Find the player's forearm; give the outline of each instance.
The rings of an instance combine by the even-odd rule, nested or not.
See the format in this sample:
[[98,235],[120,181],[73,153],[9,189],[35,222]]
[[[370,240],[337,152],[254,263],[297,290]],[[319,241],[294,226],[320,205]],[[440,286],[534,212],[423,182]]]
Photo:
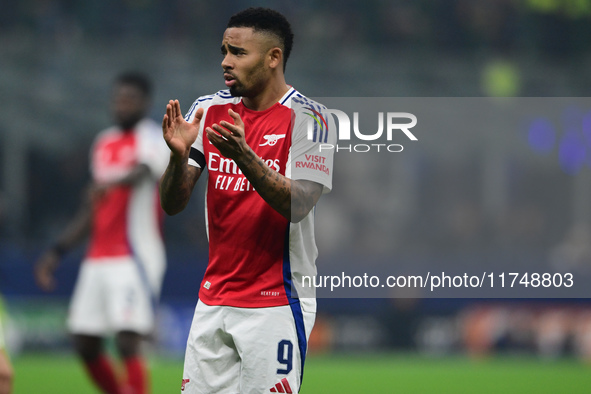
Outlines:
[[165,172],[162,177],[160,184],[160,197],[161,205],[165,212],[170,215],[174,215],[182,211],[186,206],[190,198],[194,186],[200,174],[201,170],[196,167],[188,166],[188,158],[171,155],[171,159]]
[[314,206],[320,196],[315,187],[311,187],[311,182],[303,182],[290,179],[273,170],[259,157],[250,149],[245,156],[237,161],[238,166],[254,188],[265,201],[274,209],[284,217],[290,221],[296,223],[302,220],[310,211]]
[[150,175],[150,168],[145,164],[138,164],[133,168],[129,174],[115,182],[113,182],[112,186],[123,185],[134,185],[138,183],[142,179]]
[[84,201],[76,215],[59,236],[53,248],[54,251],[60,256],[74,248],[81,243],[89,235],[92,221],[91,213],[92,207],[90,201]]

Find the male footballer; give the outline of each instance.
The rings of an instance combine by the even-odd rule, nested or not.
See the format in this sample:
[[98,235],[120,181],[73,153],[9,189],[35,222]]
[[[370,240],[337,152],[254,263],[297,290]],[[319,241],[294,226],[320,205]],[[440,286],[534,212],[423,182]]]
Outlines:
[[[223,78],[228,89],[198,98],[183,118],[178,100],[170,101],[162,121],[163,136],[171,151],[169,164],[161,183],[161,205],[168,214],[176,214],[184,209],[201,174],[207,168],[206,224],[209,241],[209,263],[199,289],[199,297],[187,343],[181,392],[186,393],[297,393],[301,386],[308,339],[315,319],[316,305],[314,294],[304,293],[300,285],[302,275],[315,275],[317,251],[314,239],[314,207],[322,194],[332,190],[333,151],[319,151],[320,143],[334,143],[334,123],[321,116],[325,107],[305,97],[285,82],[284,71],[292,47],[293,37],[290,25],[284,16],[270,9],[250,8],[232,16],[223,35],[221,46]],[[309,124],[313,114],[322,121]]]
[[[63,255],[89,236],[90,242],[80,269],[69,310],[68,329],[72,335],[75,348],[93,382],[102,392],[110,394],[145,394],[149,392],[149,372],[141,350],[142,341],[154,331],[155,309],[161,288],[166,262],[162,230],[162,211],[158,204],[158,182],[166,166],[168,151],[161,138],[158,124],[147,117],[151,101],[151,82],[145,75],[135,72],[119,74],[113,86],[112,111],[117,124],[99,133],[93,144],[90,161],[92,176],[91,193],[77,214],[59,236],[55,246],[42,255],[36,265],[36,280],[42,289],[50,292],[55,286],[54,273]],[[115,339],[115,345],[125,373],[120,376],[106,349],[105,339],[112,335]]]
[[14,373],[13,368],[6,352],[3,331],[1,316],[2,309],[1,300],[0,298],[0,394],[11,394],[12,392],[13,381]]

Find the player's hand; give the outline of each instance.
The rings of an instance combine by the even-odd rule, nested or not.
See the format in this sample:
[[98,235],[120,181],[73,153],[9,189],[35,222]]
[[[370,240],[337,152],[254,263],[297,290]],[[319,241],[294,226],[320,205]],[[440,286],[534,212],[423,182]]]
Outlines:
[[87,190],[86,201],[90,203],[92,207],[101,201],[107,193],[111,187],[111,185],[106,183],[104,184],[93,183],[93,184],[89,186]]
[[180,104],[178,100],[170,100],[166,107],[166,113],[163,118],[162,124],[163,136],[169,148],[173,154],[182,157],[187,157],[191,146],[196,140],[198,135],[200,122],[204,111],[201,107],[198,109],[192,122],[186,122],[181,113]]
[[224,156],[228,158],[234,159],[237,163],[246,156],[250,149],[245,140],[244,124],[238,113],[229,108],[228,113],[233,120],[233,124],[226,121],[221,121],[220,124],[214,124],[210,127],[207,127],[205,131],[208,138],[211,142],[220,152]]
[[59,263],[60,258],[56,252],[52,250],[48,250],[50,251],[45,252],[36,263],[34,272],[37,285],[44,291],[49,292],[53,291],[56,287],[56,283],[54,275],[54,272],[57,267]]

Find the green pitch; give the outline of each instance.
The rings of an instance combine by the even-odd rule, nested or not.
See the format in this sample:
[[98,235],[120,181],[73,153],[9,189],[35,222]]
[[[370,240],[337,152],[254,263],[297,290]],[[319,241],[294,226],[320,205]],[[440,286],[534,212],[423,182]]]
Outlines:
[[[456,394],[467,393],[568,393],[591,393],[591,366],[575,360],[543,361],[532,358],[500,357],[476,361],[461,357],[430,358],[413,355],[337,355],[333,356],[309,356],[307,363],[301,394],[396,393],[452,393]],[[88,381],[82,368],[71,355],[26,355],[13,360],[16,371],[15,394],[43,392],[44,394],[97,393]],[[167,393],[180,393],[182,360],[152,359],[150,363],[152,371],[152,390],[154,394]]]

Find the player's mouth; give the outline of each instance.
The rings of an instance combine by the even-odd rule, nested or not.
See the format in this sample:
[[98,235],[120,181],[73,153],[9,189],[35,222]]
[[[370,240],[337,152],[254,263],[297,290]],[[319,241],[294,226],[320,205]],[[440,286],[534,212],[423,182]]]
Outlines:
[[234,76],[228,73],[224,73],[224,77],[226,86],[229,87],[230,87],[235,84],[236,80]]

